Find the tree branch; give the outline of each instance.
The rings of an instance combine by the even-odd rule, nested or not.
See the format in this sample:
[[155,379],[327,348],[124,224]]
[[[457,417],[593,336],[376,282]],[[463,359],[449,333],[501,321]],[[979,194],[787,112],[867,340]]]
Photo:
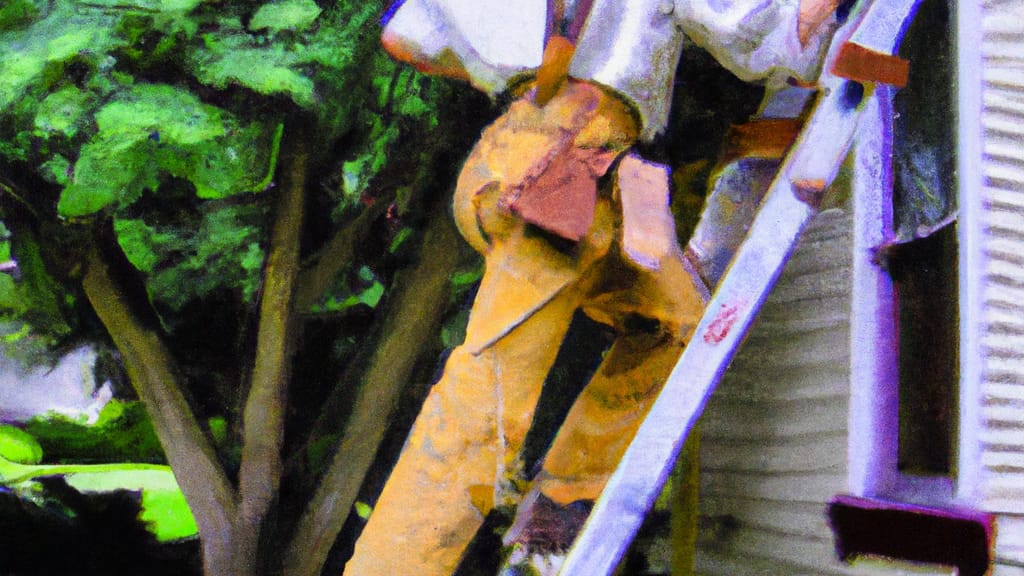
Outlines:
[[336,232],[332,237],[304,266],[299,279],[295,299],[296,311],[304,311],[317,302],[331,286],[335,279],[345,266],[353,261],[356,245],[367,236],[375,220],[387,209],[389,202],[384,198],[378,198],[374,204],[366,208],[351,222]]
[[0,175],[0,192],[8,196],[13,199],[32,215],[32,217],[37,221],[41,220],[39,214],[31,204],[25,199],[25,195],[16,189],[16,187],[5,178]]
[[446,209],[434,211],[424,239],[419,261],[413,269],[395,279],[396,292],[384,326],[384,337],[374,354],[336,454],[301,518],[285,555],[284,573],[290,576],[318,576],[329,552],[349,513],[365,475],[372,463],[390,422],[390,416],[422,350],[428,347],[447,305],[451,277],[461,263],[460,255],[465,251]]
[[209,573],[225,573],[230,552],[230,529],[235,510],[234,492],[207,437],[195,417],[179,385],[174,361],[156,333],[146,327],[130,310],[124,289],[115,279],[99,250],[94,248],[89,252],[83,287],[90,302],[123,357],[133,386],[146,407],[156,432],[179,485],[189,504],[197,523],[204,550],[204,565]]
[[239,513],[236,526],[235,543],[236,558],[235,574],[250,574],[255,565],[261,528],[272,503],[277,496],[281,474],[281,451],[283,443],[286,408],[286,396],[294,344],[293,306],[299,267],[300,238],[303,220],[307,157],[304,146],[292,156],[279,201],[264,273],[264,284],[261,302],[256,354],[249,392],[243,414],[242,449],[239,477]]

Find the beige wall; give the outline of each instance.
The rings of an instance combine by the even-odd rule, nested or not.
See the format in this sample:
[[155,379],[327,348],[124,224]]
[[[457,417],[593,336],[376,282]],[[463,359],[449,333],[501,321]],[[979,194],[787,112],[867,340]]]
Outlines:
[[835,560],[832,537],[825,518],[826,501],[847,488],[847,433],[849,386],[849,318],[852,222],[849,212],[836,209],[824,212],[811,223],[744,344],[709,403],[701,423],[701,532],[698,547],[698,573],[711,575],[774,574],[845,574],[854,572]]

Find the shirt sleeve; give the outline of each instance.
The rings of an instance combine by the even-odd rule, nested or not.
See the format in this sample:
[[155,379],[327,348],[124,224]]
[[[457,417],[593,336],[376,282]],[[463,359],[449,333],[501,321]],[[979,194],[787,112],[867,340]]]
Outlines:
[[435,70],[458,66],[475,87],[492,95],[502,92],[514,78],[534,71],[541,63],[547,26],[547,0],[405,0],[393,13],[384,26],[383,36],[392,53],[424,70]]
[[673,15],[674,7],[671,0],[594,0],[586,23],[581,33],[569,72],[572,77],[596,82],[613,89],[625,97],[637,109],[642,123],[641,138],[647,140],[662,130],[667,122],[675,72],[680,55],[683,37]]
[[707,50],[725,67],[745,81],[764,81],[771,85],[783,85],[791,76],[806,82],[817,79],[832,27],[824,26],[803,46],[798,38],[799,0],[675,0],[675,16],[679,26],[694,42]]
[[762,81],[776,88],[784,85],[790,77],[811,82],[817,77],[832,28],[825,25],[805,46],[801,44],[798,35],[799,0],[595,0],[589,18],[582,32],[570,70],[572,77],[594,81],[616,90],[635,106],[643,124],[641,138],[650,139],[664,128],[667,122],[675,74],[684,34],[698,45],[706,49],[725,67],[745,81]]
[[[572,77],[592,81],[615,90],[635,107],[642,123],[641,138],[649,141],[667,124],[676,67],[685,35],[709,52],[725,67],[745,81],[762,81],[778,87],[792,77],[811,82],[817,77],[832,28],[826,25],[803,46],[798,37],[799,0],[594,0],[579,40],[569,72]],[[503,92],[515,78],[533,73],[541,62],[548,25],[548,0],[405,0],[385,25],[384,35],[402,58],[425,70],[442,69],[454,63],[475,87],[493,95]]]

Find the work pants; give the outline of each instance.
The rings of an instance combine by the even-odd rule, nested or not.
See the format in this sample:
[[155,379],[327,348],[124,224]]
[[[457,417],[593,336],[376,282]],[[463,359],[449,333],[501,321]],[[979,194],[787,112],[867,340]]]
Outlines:
[[475,220],[484,234],[485,272],[469,318],[466,342],[451,353],[441,379],[433,386],[396,465],[359,540],[345,573],[350,576],[451,576],[487,513],[496,505],[515,504],[524,486],[520,453],[545,379],[573,316],[579,308],[596,320],[615,326],[619,335],[596,372],[575,402],[544,461],[538,481],[541,491],[560,504],[598,497],[671,370],[702,311],[702,299],[677,249],[653,270],[632,264],[621,252],[621,208],[610,193],[598,198],[593,225],[584,239],[571,245],[553,238],[498,208],[496,198],[456,198],[456,219],[463,223]]

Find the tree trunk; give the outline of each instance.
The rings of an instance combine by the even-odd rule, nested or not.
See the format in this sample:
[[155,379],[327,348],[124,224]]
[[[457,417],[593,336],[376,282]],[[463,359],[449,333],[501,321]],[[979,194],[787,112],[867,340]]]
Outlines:
[[147,327],[132,313],[123,289],[111,272],[97,248],[89,253],[83,285],[86,295],[122,355],[133,386],[146,407],[172,470],[196,520],[203,548],[204,569],[207,575],[231,575],[230,560],[232,552],[231,529],[236,507],[234,490],[225,475],[213,448],[195,417],[180,388],[173,359],[160,340],[159,335]]
[[131,311],[124,291],[96,248],[90,254],[83,286],[91,303],[123,357],[134,388],[146,406],[168,460],[197,522],[206,576],[255,576],[261,569],[260,538],[268,513],[277,497],[280,480],[287,386],[294,340],[292,306],[295,282],[299,268],[299,244],[303,213],[306,155],[302,150],[294,156],[282,192],[264,274],[264,286],[253,375],[243,417],[243,443],[238,493],[232,488],[207,437],[184,398],[176,373],[175,362],[155,331],[146,327]]
[[288,387],[295,336],[293,312],[296,280],[299,270],[300,239],[303,219],[307,155],[301,144],[288,166],[279,201],[264,271],[256,354],[250,387],[243,414],[242,451],[239,475],[239,507],[233,535],[235,575],[254,575],[268,558],[262,556],[259,545],[266,518],[279,492],[282,464],[282,454]]
[[446,209],[433,210],[418,262],[413,269],[396,278],[396,292],[385,323],[383,339],[375,352],[335,456],[303,514],[285,553],[284,572],[287,576],[318,576],[333,544],[349,514],[365,475],[389,426],[391,414],[421,352],[435,333],[448,302],[451,276],[457,269],[466,251]]

